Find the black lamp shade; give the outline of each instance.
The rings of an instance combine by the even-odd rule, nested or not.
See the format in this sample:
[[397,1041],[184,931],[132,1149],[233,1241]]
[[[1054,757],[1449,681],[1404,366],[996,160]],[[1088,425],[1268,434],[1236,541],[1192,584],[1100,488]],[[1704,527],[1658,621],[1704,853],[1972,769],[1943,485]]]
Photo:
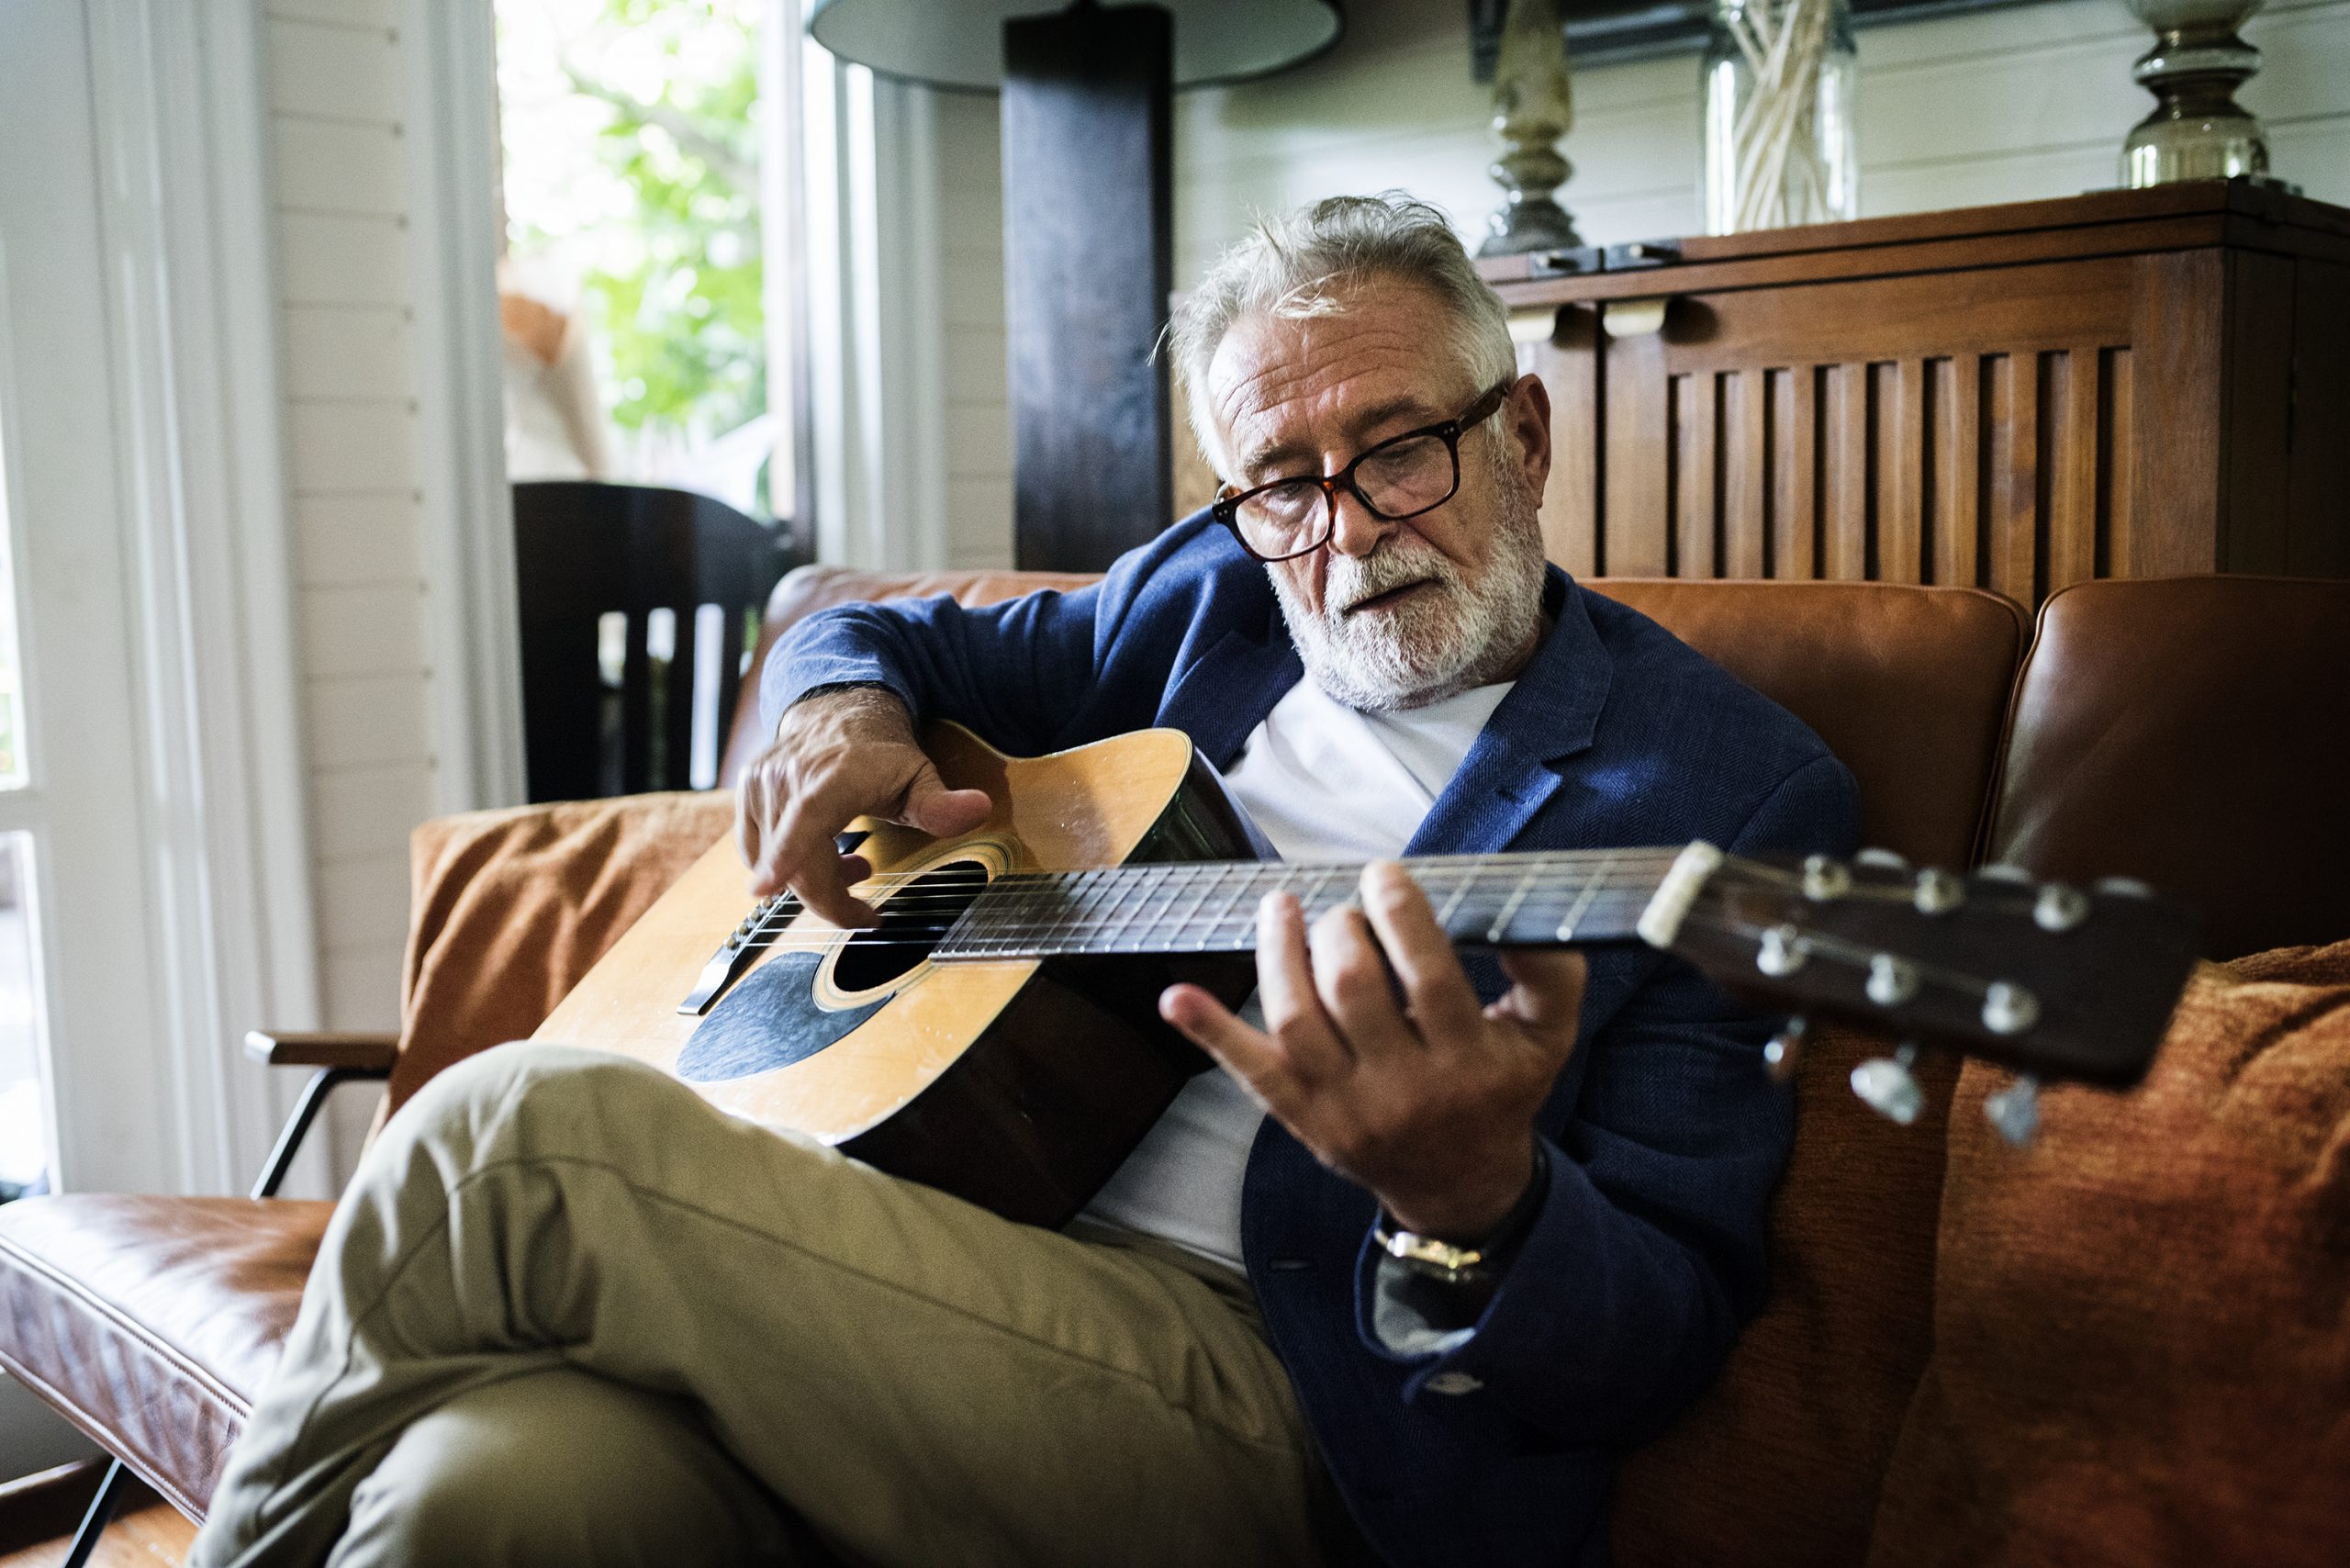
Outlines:
[[[884,75],[949,89],[993,91],[1003,77],[1002,24],[1008,19],[1047,15],[1066,8],[1056,0],[819,0],[808,23],[810,32],[832,53]],[[1177,89],[1231,82],[1278,72],[1328,49],[1339,37],[1343,22],[1335,0],[1158,0],[1174,17],[1173,83]]]

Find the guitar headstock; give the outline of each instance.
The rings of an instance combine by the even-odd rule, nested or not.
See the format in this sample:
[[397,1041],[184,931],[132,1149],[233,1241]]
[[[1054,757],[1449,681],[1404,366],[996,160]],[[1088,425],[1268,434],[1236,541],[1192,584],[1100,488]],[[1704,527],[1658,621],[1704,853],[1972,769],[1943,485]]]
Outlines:
[[1940,1045],[2035,1076],[2126,1088],[2143,1078],[2198,955],[2193,920],[2185,907],[2135,884],[2112,879],[2081,889],[1997,867],[1964,874],[1911,868],[1897,857],[1867,850],[1849,862],[1818,855],[1799,862],[1726,857],[1693,845],[1642,923],[1641,935],[1703,968],[1727,988],[1795,1014],[1846,1019],[1904,1039]]

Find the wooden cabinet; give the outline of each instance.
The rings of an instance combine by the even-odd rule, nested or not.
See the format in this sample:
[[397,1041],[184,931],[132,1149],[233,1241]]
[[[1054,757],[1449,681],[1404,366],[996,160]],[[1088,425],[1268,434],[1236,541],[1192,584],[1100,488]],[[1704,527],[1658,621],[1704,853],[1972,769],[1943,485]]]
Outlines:
[[1616,267],[1587,252],[1485,263],[1521,334],[1521,362],[1550,387],[1557,460],[1542,518],[1553,557],[1578,574],[1857,578],[1983,585],[2031,604],[2081,578],[2215,571],[2350,577],[2350,212],[2237,182],[2210,183],[1679,242],[1664,264]]

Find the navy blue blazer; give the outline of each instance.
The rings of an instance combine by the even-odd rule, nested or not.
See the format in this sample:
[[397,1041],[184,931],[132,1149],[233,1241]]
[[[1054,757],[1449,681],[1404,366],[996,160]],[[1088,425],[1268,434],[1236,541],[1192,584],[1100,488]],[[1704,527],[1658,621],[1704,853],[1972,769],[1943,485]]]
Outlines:
[[[1263,1316],[1339,1490],[1374,1550],[1396,1564],[1604,1562],[1611,1455],[1657,1432],[1708,1383],[1764,1292],[1765,1209],[1793,1136],[1792,1096],[1766,1081],[1758,1053],[1771,1022],[1733,1002],[1679,959],[1641,948],[1593,952],[1580,1042],[1538,1120],[1549,1154],[1549,1188],[1532,1230],[1472,1335],[1448,1350],[1399,1355],[1373,1331],[1375,1201],[1326,1169],[1270,1117],[1253,1145],[1244,1180],[1243,1247]],[[1858,820],[1853,779],[1808,728],[1638,613],[1586,590],[1552,566],[1546,584],[1549,632],[1413,838],[1408,854],[1669,845],[1701,837],[1731,851],[1849,852]],[[1222,768],[1303,672],[1263,570],[1202,512],[1119,560],[1100,585],[967,610],[947,599],[838,608],[807,619],[777,647],[762,677],[764,718],[822,684],[875,681],[897,692],[918,717],[955,719],[1009,753],[1032,756],[1156,724],[1181,729]],[[1487,1000],[1505,988],[1497,966],[1481,958],[1470,971]]]

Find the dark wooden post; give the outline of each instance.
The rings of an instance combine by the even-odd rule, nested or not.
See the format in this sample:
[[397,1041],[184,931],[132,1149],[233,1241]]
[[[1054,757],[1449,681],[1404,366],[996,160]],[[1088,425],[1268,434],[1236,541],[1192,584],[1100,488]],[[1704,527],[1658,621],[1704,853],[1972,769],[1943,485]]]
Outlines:
[[1065,12],[1004,23],[1005,74],[1002,101],[1010,399],[1014,452],[1015,564],[1023,569],[1099,570],[1172,520],[1168,374],[1152,353],[1164,325],[1171,283],[1171,16],[1155,5],[1102,8],[1083,1]]

